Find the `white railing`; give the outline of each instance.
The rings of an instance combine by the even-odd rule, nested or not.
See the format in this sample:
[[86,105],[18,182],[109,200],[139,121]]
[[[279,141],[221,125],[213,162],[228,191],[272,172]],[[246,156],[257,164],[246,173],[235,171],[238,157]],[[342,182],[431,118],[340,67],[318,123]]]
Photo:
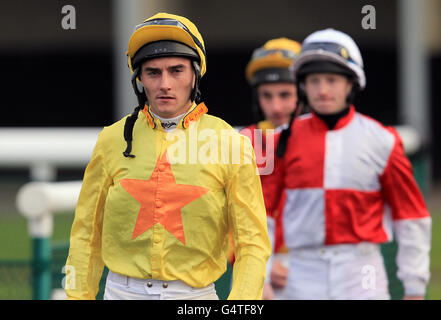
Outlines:
[[82,183],[82,181],[70,181],[68,182],[30,182],[21,187],[18,192],[16,198],[16,206],[18,210],[28,221],[28,232],[34,238],[36,237],[43,238],[52,236],[53,218],[53,214],[66,213],[72,214],[76,206]]
[[74,167],[79,168],[85,167],[90,159],[92,151],[99,133],[102,128],[2,128],[0,131],[0,168],[30,168],[31,180],[38,181],[51,181],[56,179],[56,168],[70,168]]
[[409,156],[409,155],[413,155],[419,151],[422,147],[422,140],[420,135],[416,129],[410,126],[400,125],[402,126],[395,126],[395,128],[401,137],[403,141],[403,145],[405,153]]

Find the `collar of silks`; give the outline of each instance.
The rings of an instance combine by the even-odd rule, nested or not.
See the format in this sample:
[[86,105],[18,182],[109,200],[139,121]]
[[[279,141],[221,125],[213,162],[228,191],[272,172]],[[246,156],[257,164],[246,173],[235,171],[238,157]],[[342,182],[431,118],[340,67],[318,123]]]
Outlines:
[[[178,122],[177,128],[188,128],[190,122],[198,120],[202,115],[208,112],[208,109],[203,102],[197,105],[194,102],[193,104],[186,113],[179,123]],[[161,127],[159,119],[154,116],[150,110],[150,106],[146,105],[142,111],[144,115],[145,115],[150,126],[155,129]]]

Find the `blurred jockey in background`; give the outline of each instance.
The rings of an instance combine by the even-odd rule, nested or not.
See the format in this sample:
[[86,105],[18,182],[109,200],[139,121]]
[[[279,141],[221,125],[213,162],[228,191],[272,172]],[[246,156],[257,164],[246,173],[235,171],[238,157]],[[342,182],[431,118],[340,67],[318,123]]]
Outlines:
[[414,179],[411,165],[404,152],[401,138],[393,127],[386,127],[375,120],[357,112],[353,104],[355,94],[366,87],[362,56],[354,40],[346,34],[331,28],[311,33],[303,42],[301,52],[294,60],[292,70],[297,83],[299,104],[308,106],[312,112],[297,117],[293,116],[289,127],[283,130],[278,141],[274,173],[267,178],[269,187],[274,188],[266,193],[265,204],[269,212],[278,210],[284,190],[286,198],[283,214],[284,239],[289,251],[289,270],[286,293],[288,299],[389,299],[388,280],[379,244],[391,241],[395,235],[398,245],[397,262],[398,270],[397,275],[404,285],[405,299],[423,299],[430,276],[429,268],[431,237],[431,218],[421,193]]
[[[246,78],[252,89],[252,110],[256,123],[243,129],[241,133],[248,136],[251,140],[255,151],[258,166],[260,170],[263,193],[265,199],[265,194],[268,189],[266,179],[271,172],[275,149],[275,138],[274,134],[287,127],[292,113],[296,110],[297,100],[297,90],[293,75],[289,69],[296,55],[300,53],[301,43],[285,38],[278,38],[267,41],[262,47],[255,49],[246,68]],[[267,275],[263,293],[263,299],[283,299],[288,271],[288,261],[287,250],[283,240],[282,212],[284,204],[284,196],[282,196],[277,207],[271,211],[267,211],[268,223],[275,226],[275,232],[270,235],[273,247],[274,255],[267,265]]]

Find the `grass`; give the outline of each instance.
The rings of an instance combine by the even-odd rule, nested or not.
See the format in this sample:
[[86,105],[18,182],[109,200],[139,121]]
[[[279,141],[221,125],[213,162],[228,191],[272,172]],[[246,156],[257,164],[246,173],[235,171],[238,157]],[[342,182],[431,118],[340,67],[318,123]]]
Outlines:
[[[16,214],[14,215],[0,215],[0,300],[27,300],[32,299],[31,269],[32,251],[32,239],[28,236],[27,221],[21,216]],[[51,265],[52,283],[52,288],[60,288],[64,275],[61,270],[65,263],[67,256],[68,241],[74,216],[71,212],[70,214],[65,214],[55,215],[53,233],[51,238],[52,250],[52,261]],[[102,299],[104,286],[104,280],[108,272],[105,269],[100,285],[100,290],[96,299]]]
[[441,211],[432,213],[433,224],[432,225],[432,236],[431,259],[431,280],[428,287],[428,295],[429,299],[435,300],[441,300]]
[[[31,258],[32,244],[32,240],[29,235],[28,232],[27,222],[25,218],[17,214],[15,215],[6,215],[4,218],[0,217],[0,260],[18,260],[29,259]],[[54,225],[52,239],[53,242],[62,241],[67,241],[69,238],[70,231],[73,220],[73,214],[62,214],[54,216]]]
[[[0,300],[6,300],[10,299],[25,300],[32,299],[31,276],[32,240],[29,236],[27,222],[25,218],[17,214],[13,215],[4,215],[0,217]],[[73,219],[73,213],[69,214],[57,215],[54,218],[54,225],[52,239],[52,244],[62,243],[67,244]],[[61,268],[65,261],[66,249],[58,250],[58,256],[53,256],[53,262],[52,269],[54,285],[58,285],[61,281],[62,277]]]

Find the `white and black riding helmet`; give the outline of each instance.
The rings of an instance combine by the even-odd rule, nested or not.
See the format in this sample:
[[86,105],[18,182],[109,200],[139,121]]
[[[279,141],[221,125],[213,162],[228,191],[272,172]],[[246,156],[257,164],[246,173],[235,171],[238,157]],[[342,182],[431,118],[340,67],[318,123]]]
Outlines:
[[299,55],[294,61],[291,70],[298,83],[302,82],[307,74],[314,73],[323,73],[327,72],[341,74],[346,76],[352,79],[357,90],[363,90],[366,85],[366,79],[364,71],[363,60],[359,49],[354,40],[348,35],[340,31],[330,28],[318,31],[309,35],[302,43],[302,49]]

